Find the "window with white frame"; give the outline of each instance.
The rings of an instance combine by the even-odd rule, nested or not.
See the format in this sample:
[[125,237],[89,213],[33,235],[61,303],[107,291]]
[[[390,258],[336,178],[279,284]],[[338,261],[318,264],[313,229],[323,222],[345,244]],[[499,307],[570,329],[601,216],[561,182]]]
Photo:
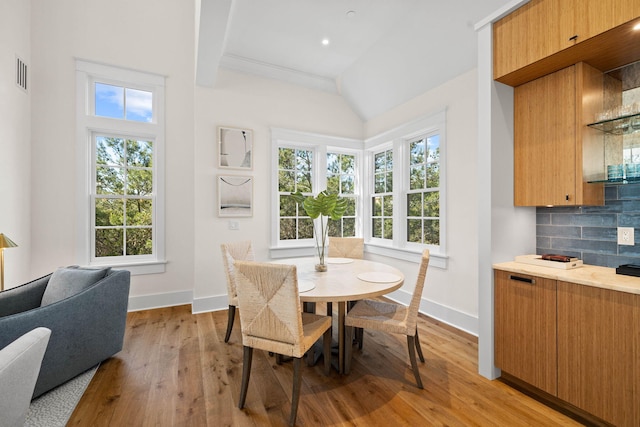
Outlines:
[[407,259],[407,254],[419,254],[423,248],[430,248],[433,265],[446,268],[445,174],[446,112],[442,112],[420,118],[379,136],[370,139],[365,142],[366,161],[368,165],[367,188],[369,203],[364,214],[369,216],[370,220],[365,223],[365,241],[369,252],[400,258]]
[[278,249],[312,247],[315,243],[313,232],[313,221],[307,216],[302,207],[298,206],[289,194],[300,190],[304,195],[316,195],[321,191],[326,190],[331,193],[337,193],[349,201],[347,210],[342,219],[335,221],[329,221],[329,236],[362,236],[359,214],[360,194],[359,166],[362,150],[362,142],[354,140],[281,129],[272,129],[273,176],[272,181],[277,196],[273,203],[272,214],[274,218],[273,224],[277,224],[272,231],[272,256],[300,255],[300,251],[278,255]]
[[78,209],[80,218],[79,243],[82,264],[126,266],[135,274],[164,272],[164,193],[162,176],[164,172],[164,77],[85,61],[77,60],[77,113],[78,175],[82,178],[79,187]]

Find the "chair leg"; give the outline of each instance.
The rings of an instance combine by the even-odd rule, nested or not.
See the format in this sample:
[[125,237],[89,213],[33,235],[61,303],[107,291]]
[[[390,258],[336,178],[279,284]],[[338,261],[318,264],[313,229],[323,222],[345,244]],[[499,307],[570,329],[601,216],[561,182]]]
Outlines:
[[253,347],[243,346],[243,362],[242,383],[241,387],[240,398],[238,407],[241,409],[243,408],[245,403],[247,392],[250,374],[252,361]]
[[417,383],[417,388],[423,389],[422,381],[421,380],[420,375],[417,364],[415,352],[415,337],[407,335],[407,340],[409,355],[413,372]]
[[298,405],[300,396],[301,382],[301,374],[302,358],[294,358],[293,364],[294,371],[292,401],[291,412],[289,422],[289,426],[294,426],[296,421]]
[[[345,345],[345,352],[344,373],[349,375],[350,369],[353,350],[352,345]],[[348,343],[352,343],[352,340],[354,327],[347,325],[345,335],[346,333],[345,341]]]
[[425,359],[423,355],[419,339],[418,330],[416,326],[415,340],[415,344],[416,348],[419,358],[419,359],[423,364],[425,361]]
[[224,340],[225,344],[226,343],[228,342],[231,334],[234,322],[235,316],[236,306],[230,305],[229,306],[228,313],[228,317],[227,328]]
[[328,328],[325,332],[323,338],[323,347],[324,369],[325,376],[329,376],[331,368],[331,357],[332,335],[331,328]]

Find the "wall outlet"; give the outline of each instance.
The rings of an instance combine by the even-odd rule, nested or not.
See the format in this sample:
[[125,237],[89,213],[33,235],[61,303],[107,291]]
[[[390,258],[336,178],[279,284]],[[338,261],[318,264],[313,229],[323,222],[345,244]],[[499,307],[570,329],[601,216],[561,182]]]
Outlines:
[[228,229],[231,230],[239,230],[239,222],[237,221],[228,221]]
[[629,245],[634,246],[634,227],[617,227],[618,235],[618,245]]

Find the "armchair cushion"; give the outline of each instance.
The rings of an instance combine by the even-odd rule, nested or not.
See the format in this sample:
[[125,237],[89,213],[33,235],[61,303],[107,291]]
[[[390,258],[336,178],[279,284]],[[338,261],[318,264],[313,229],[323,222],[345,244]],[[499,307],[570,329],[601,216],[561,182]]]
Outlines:
[[42,298],[41,306],[45,306],[62,300],[79,293],[105,277],[111,268],[94,269],[84,268],[80,268],[76,266],[61,268],[57,269],[52,275],[46,288]]

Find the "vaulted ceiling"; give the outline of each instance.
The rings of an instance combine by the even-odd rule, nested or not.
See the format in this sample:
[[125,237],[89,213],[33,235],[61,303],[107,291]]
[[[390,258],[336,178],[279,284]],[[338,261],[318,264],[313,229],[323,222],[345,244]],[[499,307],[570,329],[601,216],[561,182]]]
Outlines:
[[[208,0],[200,0],[199,10],[197,84],[212,87],[219,67],[255,74],[340,94],[360,117],[365,121],[474,68],[477,61],[477,46],[474,24],[506,4],[508,0]],[[322,39],[328,39],[328,44],[323,46]]]

